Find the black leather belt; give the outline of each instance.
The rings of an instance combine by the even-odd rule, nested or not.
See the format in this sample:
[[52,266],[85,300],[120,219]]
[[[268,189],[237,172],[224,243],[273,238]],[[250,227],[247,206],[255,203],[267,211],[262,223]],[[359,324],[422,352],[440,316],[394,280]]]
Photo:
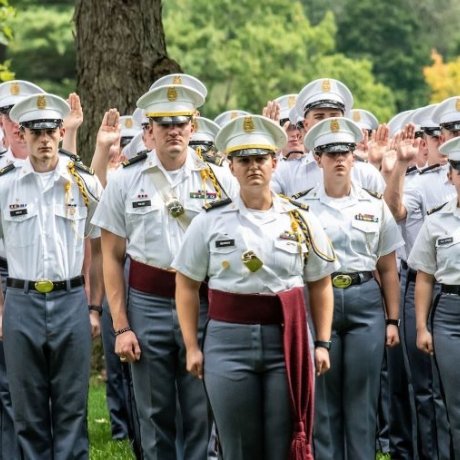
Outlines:
[[451,285],[441,284],[441,292],[444,293],[449,294],[453,294],[460,295],[460,286],[458,285]]
[[41,280],[34,281],[11,278],[7,278],[6,285],[7,283],[7,287],[20,289],[31,290],[39,292],[45,294],[54,291],[66,290],[68,287],[73,288],[81,286],[85,284],[84,277],[80,275],[80,276],[75,277],[68,280],[58,281],[53,281],[45,279]]
[[414,282],[416,281],[417,271],[409,267],[406,261],[402,260],[401,261],[401,268],[406,271],[406,282]]
[[343,289],[353,285],[363,284],[373,278],[373,271],[364,271],[366,272],[344,273],[336,272],[332,273],[331,277],[332,279],[332,283],[334,287]]

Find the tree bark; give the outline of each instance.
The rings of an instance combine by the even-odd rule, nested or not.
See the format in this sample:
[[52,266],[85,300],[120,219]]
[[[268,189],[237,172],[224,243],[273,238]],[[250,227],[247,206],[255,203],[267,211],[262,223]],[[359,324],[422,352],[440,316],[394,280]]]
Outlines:
[[148,90],[149,86],[158,78],[169,73],[180,72],[180,66],[173,60],[168,58],[162,21],[162,0],[76,0],[74,19],[76,32],[77,74],[77,90],[81,100],[84,112],[84,122],[79,131],[79,145],[78,152],[85,162],[89,163],[94,150],[96,134],[104,113],[109,108],[114,107],[118,109],[121,115],[131,114],[135,108],[137,99]]

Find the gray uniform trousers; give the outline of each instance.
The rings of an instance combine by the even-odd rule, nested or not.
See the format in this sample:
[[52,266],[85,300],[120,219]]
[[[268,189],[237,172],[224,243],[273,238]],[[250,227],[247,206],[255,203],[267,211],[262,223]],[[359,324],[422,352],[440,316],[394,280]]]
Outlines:
[[435,367],[433,359],[428,355],[416,348],[416,327],[414,297],[415,291],[415,273],[407,272],[403,310],[404,320],[404,348],[407,355],[407,360],[409,367],[409,373],[415,401],[415,412],[413,417],[415,428],[417,443],[414,449],[414,459],[427,460],[450,460],[450,446],[451,442],[445,405],[442,398],[438,373]]
[[330,357],[331,370],[316,379],[314,440],[315,460],[369,460],[375,458],[375,446],[377,419],[377,410],[380,386],[380,377],[385,344],[385,322],[382,298],[379,286],[375,280],[371,279],[363,284],[351,286],[345,289],[334,288],[334,314],[332,330]]
[[[14,427],[13,416],[6,366],[2,341],[0,341],[0,460],[21,460],[23,457],[15,431]],[[8,275],[6,264],[6,260],[1,258],[0,263],[0,273],[3,293],[5,294],[6,284],[6,278]]]
[[[399,460],[414,460],[415,434],[413,428],[412,414],[414,413],[413,398],[413,393],[407,373],[408,368],[403,350],[404,332],[403,318],[401,318],[400,335],[400,345],[390,348],[386,348],[381,384],[381,392],[379,404],[379,432],[377,448],[385,452],[390,452],[392,457]],[[406,270],[401,270],[400,282],[401,288],[401,304],[400,309],[402,312],[402,304],[404,297],[404,288],[406,284]]]
[[283,346],[282,329],[279,325],[239,324],[210,320],[206,330],[203,349],[204,357],[204,378],[206,389],[211,405],[221,446],[223,460],[283,460],[287,458],[292,432],[292,423]]
[[454,456],[451,458],[460,459],[460,394],[459,390],[460,376],[460,296],[442,293],[438,296],[434,304],[432,319],[432,331],[435,359],[439,372],[447,410],[452,438],[452,443]]
[[134,398],[134,394],[132,382],[131,371],[128,363],[122,363],[119,358],[115,353],[115,338],[112,319],[107,302],[104,301],[102,317],[101,318],[101,333],[103,345],[105,365],[107,377],[106,384],[106,399],[111,423],[112,439],[130,439],[136,459],[141,460],[142,458],[139,423]]
[[3,323],[5,357],[8,373],[15,426],[20,444],[26,460],[88,460],[88,442],[86,421],[91,352],[91,331],[85,291],[83,286],[75,288],[43,294],[32,291],[26,292],[20,289],[8,288],[5,300]]
[[[152,295],[130,288],[128,298],[128,314],[130,325],[138,338],[141,350],[141,360],[131,365],[136,404],[139,418],[143,456],[145,460],[176,460],[176,395],[180,406],[182,419],[183,443],[183,458],[189,460],[206,460],[211,426],[210,414],[202,381],[195,378],[186,370],[185,355],[185,348],[179,326],[174,299]],[[207,317],[207,303],[202,301],[200,311],[200,335]]]

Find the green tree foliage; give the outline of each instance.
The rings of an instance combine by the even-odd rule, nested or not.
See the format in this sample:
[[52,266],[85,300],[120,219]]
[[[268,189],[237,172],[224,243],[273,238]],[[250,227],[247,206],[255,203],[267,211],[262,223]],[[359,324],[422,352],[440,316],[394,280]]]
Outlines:
[[430,63],[430,45],[421,39],[423,28],[421,21],[414,15],[409,3],[398,0],[388,0],[384,2],[376,2],[372,0],[345,0],[343,15],[338,20],[338,48],[352,58],[367,58],[373,62],[376,76],[380,81],[393,89],[399,110],[405,109],[425,104],[429,95],[429,90],[424,81],[422,70],[424,66]]
[[[5,47],[13,37],[12,29],[9,23],[14,14],[14,9],[9,5],[8,0],[0,0],[0,59],[4,60],[4,53],[1,52],[4,51]],[[10,70],[10,62],[6,61],[0,64],[0,81],[5,81],[14,78],[14,74]]]
[[20,0],[18,6],[17,15],[9,22],[14,33],[14,37],[7,49],[6,56],[11,61],[11,65],[15,72],[17,78],[32,81],[48,91],[66,97],[70,91],[75,90],[75,54],[72,19],[73,11],[73,2],[65,1],[56,2],[48,1],[41,2],[39,7],[35,2]]
[[355,96],[355,105],[372,111],[383,120],[388,119],[394,111],[394,101],[390,90],[373,79],[371,61],[364,59],[352,60],[336,52],[336,24],[332,14],[327,14],[317,26],[312,26],[306,16],[301,2],[294,0],[267,0],[263,2],[222,0],[218,2],[206,0],[169,0],[165,3],[164,20],[169,55],[180,63],[185,72],[195,75],[207,85],[209,94],[203,114],[211,118],[225,110],[237,108],[259,113],[267,100],[284,94],[299,92],[305,84],[316,78],[325,77],[338,78],[348,85]]

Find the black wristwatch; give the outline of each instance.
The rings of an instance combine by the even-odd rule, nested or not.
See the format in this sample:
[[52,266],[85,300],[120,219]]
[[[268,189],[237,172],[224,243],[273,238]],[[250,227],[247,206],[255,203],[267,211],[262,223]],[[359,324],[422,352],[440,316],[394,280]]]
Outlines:
[[400,319],[386,319],[386,325],[393,325],[399,327],[400,325]]
[[329,351],[331,348],[331,346],[332,344],[330,340],[328,341],[315,340],[314,343],[315,348],[320,348],[318,347],[324,348]]
[[95,311],[99,313],[100,317],[102,314],[102,306],[98,305],[88,305],[88,309],[91,313],[91,311]]

